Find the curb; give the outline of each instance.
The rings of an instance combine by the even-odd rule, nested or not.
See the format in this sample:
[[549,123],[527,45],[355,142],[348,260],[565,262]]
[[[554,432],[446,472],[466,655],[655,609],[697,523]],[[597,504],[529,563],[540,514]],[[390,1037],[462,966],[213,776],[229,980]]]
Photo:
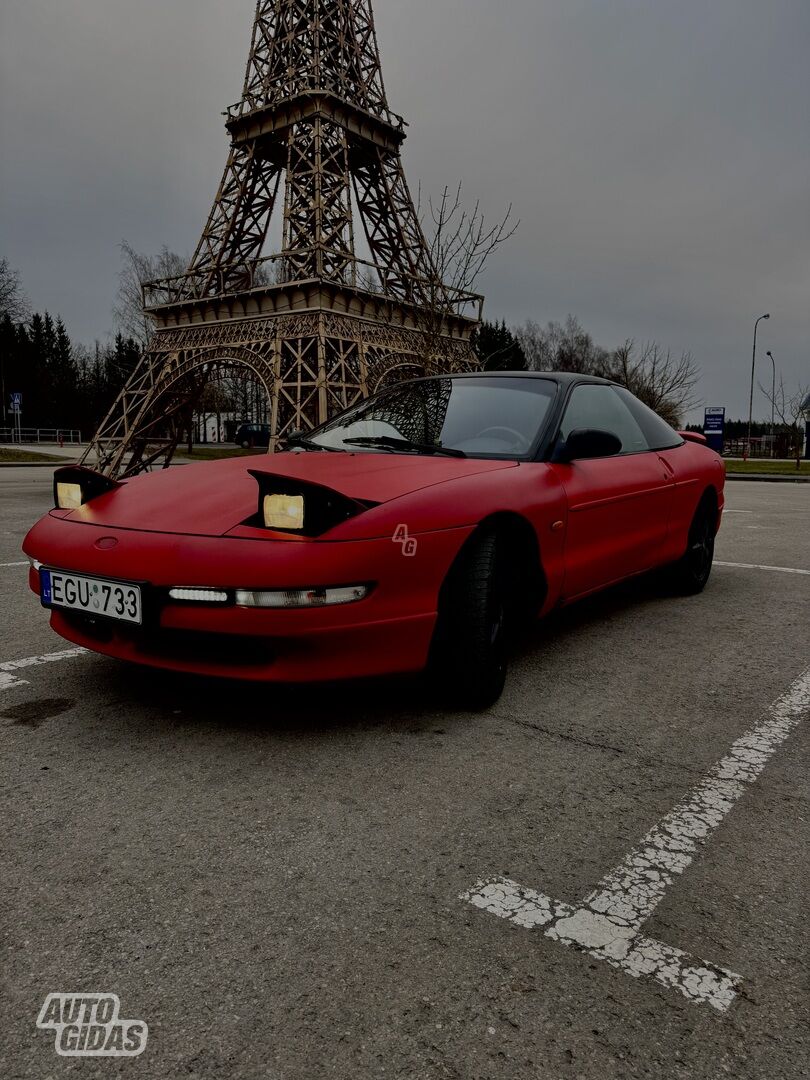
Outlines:
[[[78,464],[78,462],[67,461],[63,462],[0,462],[0,469],[27,469],[31,468],[52,469],[74,466]],[[173,461],[170,467],[172,468],[183,465],[198,464],[202,462],[180,461]]]
[[48,468],[53,469],[67,465],[72,465],[76,462],[64,461],[66,462],[0,462],[0,468]]
[[756,474],[734,473],[727,473],[726,478],[727,481],[746,481],[761,482],[784,483],[810,483],[810,476],[792,476],[788,474]]

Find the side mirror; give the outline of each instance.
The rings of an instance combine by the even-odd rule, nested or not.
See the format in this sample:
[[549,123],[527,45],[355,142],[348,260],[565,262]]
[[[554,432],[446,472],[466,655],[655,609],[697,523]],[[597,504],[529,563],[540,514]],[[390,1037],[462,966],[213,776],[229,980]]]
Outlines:
[[622,441],[612,433],[596,429],[578,429],[571,432],[565,442],[558,448],[553,457],[553,461],[559,463],[570,463],[576,460],[593,459],[611,457],[620,453],[622,449]]

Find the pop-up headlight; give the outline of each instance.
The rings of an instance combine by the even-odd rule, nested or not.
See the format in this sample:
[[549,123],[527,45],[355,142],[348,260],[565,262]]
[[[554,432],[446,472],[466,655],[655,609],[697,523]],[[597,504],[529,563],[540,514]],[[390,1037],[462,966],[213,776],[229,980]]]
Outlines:
[[276,494],[264,495],[263,506],[264,525],[269,528],[300,531],[304,529],[305,519],[305,501],[303,496],[295,496]]
[[54,503],[57,508],[67,510],[75,510],[95,498],[120,486],[118,482],[94,470],[79,466],[69,466],[55,470],[54,476]]
[[76,483],[58,482],[56,485],[56,496],[55,501],[58,508],[63,509],[78,509],[82,504],[82,490],[80,484]]
[[312,538],[320,536],[351,518],[363,513],[374,504],[358,501],[323,486],[286,477],[250,470],[259,487],[258,512],[248,523],[258,527]]

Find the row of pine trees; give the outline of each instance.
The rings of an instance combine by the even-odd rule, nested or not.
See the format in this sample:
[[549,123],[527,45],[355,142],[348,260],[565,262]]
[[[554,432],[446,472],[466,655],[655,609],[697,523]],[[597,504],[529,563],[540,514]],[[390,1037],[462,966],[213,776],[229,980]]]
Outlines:
[[[0,319],[0,358],[5,409],[9,410],[11,393],[22,393],[21,426],[27,428],[49,428],[78,429],[85,439],[91,436],[139,360],[139,347],[136,341],[119,334],[110,345],[97,344],[91,349],[72,343],[61,317],[38,312],[23,320],[15,320],[6,312]],[[11,417],[7,415],[6,424],[11,425]]]

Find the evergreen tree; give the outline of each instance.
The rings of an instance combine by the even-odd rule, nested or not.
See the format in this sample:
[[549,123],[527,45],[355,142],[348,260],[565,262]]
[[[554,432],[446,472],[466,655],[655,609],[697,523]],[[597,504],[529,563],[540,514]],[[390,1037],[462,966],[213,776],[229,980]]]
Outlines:
[[79,402],[79,391],[73,347],[61,318],[57,318],[55,324],[46,313],[46,347],[45,368],[47,381],[44,396],[42,423],[45,427],[71,428],[75,426],[75,415]]
[[0,416],[4,425],[11,426],[12,422],[10,411],[10,393],[23,390],[19,382],[20,375],[18,326],[7,311],[0,319],[0,372],[2,376],[0,380],[0,392],[2,396],[2,410]]
[[119,331],[115,338],[113,354],[110,359],[110,363],[114,370],[112,381],[116,383],[119,389],[125,384],[137,366],[141,358],[142,349],[138,341],[132,337],[126,337]]
[[526,359],[520,344],[505,322],[499,324],[483,321],[475,332],[472,344],[477,357],[483,370],[495,371],[526,370]]

